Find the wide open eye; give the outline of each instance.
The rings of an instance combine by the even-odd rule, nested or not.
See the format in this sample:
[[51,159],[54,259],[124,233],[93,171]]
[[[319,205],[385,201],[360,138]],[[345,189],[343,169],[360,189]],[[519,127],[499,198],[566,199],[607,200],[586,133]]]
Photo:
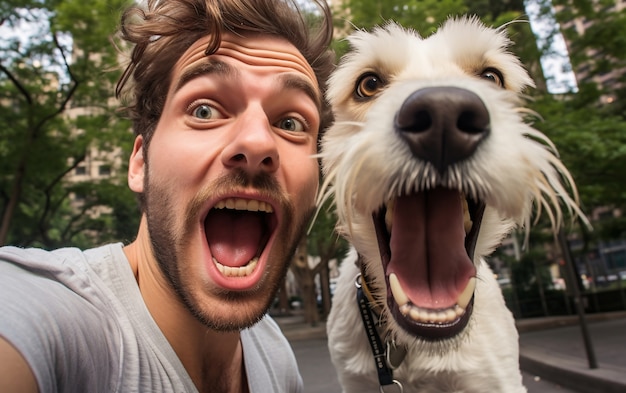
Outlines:
[[504,78],[501,72],[498,70],[494,68],[487,68],[481,72],[480,77],[494,83],[498,86],[500,87],[504,87]]
[[354,93],[359,98],[369,98],[373,96],[383,89],[385,84],[383,80],[377,75],[371,72],[362,75],[357,81]]
[[189,112],[194,118],[201,120],[211,120],[222,119],[223,117],[222,113],[212,105],[205,103],[200,103],[191,106]]
[[284,130],[294,132],[302,132],[306,130],[306,124],[302,121],[294,117],[286,117],[277,122],[277,127]]

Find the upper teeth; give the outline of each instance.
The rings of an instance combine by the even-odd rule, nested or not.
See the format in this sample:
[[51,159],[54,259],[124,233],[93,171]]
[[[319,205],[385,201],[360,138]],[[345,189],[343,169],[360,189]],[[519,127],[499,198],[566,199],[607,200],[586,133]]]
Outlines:
[[393,220],[393,213],[395,205],[395,199],[393,199],[388,202],[386,206],[385,221],[388,233],[391,233],[391,231]]
[[273,209],[271,205],[263,201],[256,200],[252,199],[236,198],[228,198],[218,202],[214,208],[221,209],[225,208],[237,210],[252,211],[254,212],[259,211],[268,213],[272,213]]
[[468,204],[467,200],[463,194],[461,194],[461,199],[463,206],[464,223],[464,227],[466,234],[469,233],[472,227],[473,223],[470,216],[469,211]]
[[445,309],[436,310],[419,307],[412,304],[402,288],[395,273],[389,274],[389,282],[392,294],[402,314],[409,317],[416,322],[429,323],[434,323],[443,324],[453,322],[465,313],[467,307],[473,295],[476,283],[476,278],[471,277],[466,287],[457,299],[457,303],[453,306]]

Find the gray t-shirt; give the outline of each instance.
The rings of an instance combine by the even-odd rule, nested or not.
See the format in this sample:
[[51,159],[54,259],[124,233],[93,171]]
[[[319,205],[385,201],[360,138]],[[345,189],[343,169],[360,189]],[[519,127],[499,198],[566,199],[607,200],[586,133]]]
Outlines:
[[[61,249],[50,252],[38,249],[0,248],[0,335],[10,342],[24,357],[33,371],[41,392],[91,392],[198,392],[173,349],[152,318],[143,301],[131,269],[120,244],[112,244],[86,251],[70,248]],[[293,352],[278,326],[270,317],[266,316],[254,326],[240,332],[249,387],[252,393],[283,392],[302,392],[302,381]]]

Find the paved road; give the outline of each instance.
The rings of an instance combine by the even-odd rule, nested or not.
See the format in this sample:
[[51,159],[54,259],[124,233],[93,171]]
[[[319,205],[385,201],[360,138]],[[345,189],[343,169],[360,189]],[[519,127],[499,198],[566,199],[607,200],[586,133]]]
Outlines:
[[[313,338],[315,339],[293,340],[291,343],[298,361],[304,384],[304,393],[341,393],[335,371],[331,363],[327,347],[327,342],[325,338]],[[575,391],[566,389],[537,377],[524,373],[523,378],[529,393],[574,393]]]

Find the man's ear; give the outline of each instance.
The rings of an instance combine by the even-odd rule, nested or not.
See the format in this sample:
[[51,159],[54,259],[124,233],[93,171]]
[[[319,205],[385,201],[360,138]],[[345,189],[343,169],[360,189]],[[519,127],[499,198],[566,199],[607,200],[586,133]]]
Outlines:
[[131,155],[129,160],[128,181],[129,188],[136,193],[142,193],[144,190],[145,162],[143,154],[143,137],[140,135],[136,137]]

